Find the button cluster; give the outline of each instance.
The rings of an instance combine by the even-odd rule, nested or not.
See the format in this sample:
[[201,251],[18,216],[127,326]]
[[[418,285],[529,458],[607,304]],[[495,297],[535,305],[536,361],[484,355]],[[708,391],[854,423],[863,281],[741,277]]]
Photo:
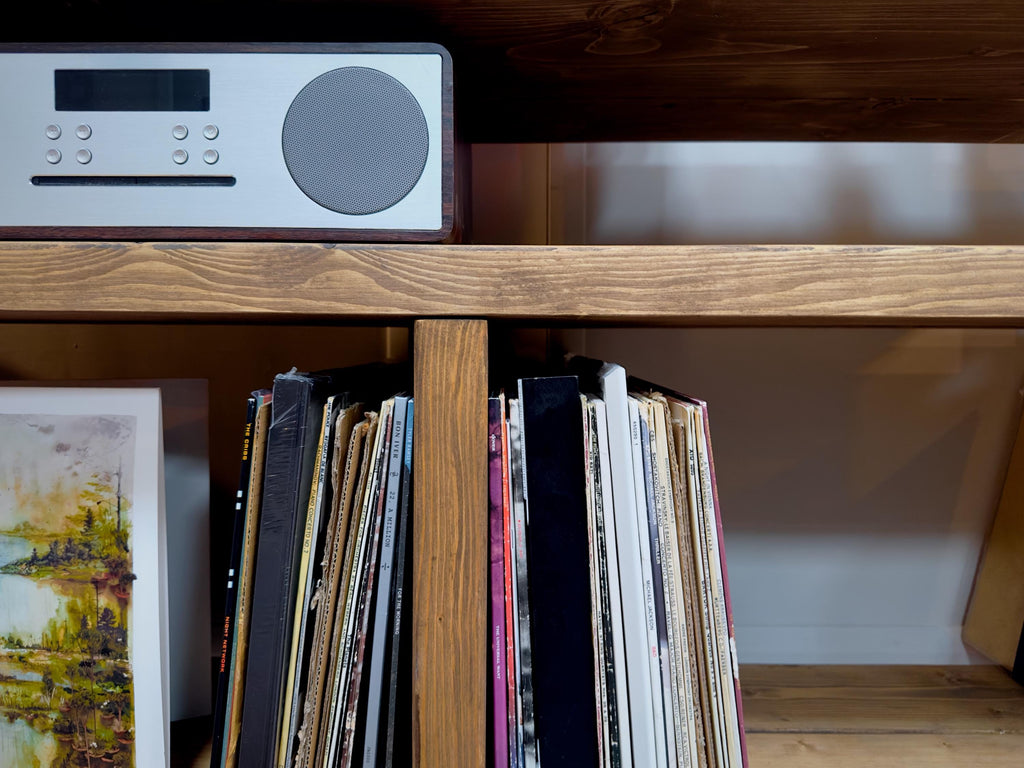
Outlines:
[[[90,125],[83,123],[74,127],[74,135],[83,142],[92,138],[93,131]],[[89,148],[83,147],[74,152],[74,158],[80,164],[85,165],[91,162],[93,158],[93,153]],[[63,128],[58,124],[50,124],[45,127],[44,132],[47,139],[55,141],[61,138],[63,134]],[[44,156],[47,163],[55,165],[63,161],[63,155],[60,149],[54,147],[47,150]],[[171,136],[181,142],[189,136],[189,127],[183,124],[175,124],[171,130]],[[219,137],[219,127],[214,124],[205,124],[201,130],[202,136],[210,142]],[[172,151],[171,158],[175,164],[182,165],[188,162],[190,154],[183,148],[179,148]],[[218,150],[210,148],[202,152],[201,156],[204,163],[212,165],[218,162],[220,158]]]
[[[189,127],[183,124],[177,124],[172,127],[171,132],[172,137],[179,141],[185,140],[190,134]],[[202,137],[211,142],[219,136],[219,127],[214,124],[205,124],[201,130]],[[175,164],[184,165],[189,161],[188,151],[182,148],[173,150],[171,158]],[[215,149],[210,148],[203,151],[201,157],[204,163],[212,165],[219,161],[219,152]]]
[[[58,140],[64,134],[61,126],[57,124],[48,124],[44,131],[46,138],[52,141]],[[77,138],[84,141],[92,137],[92,129],[90,125],[82,123],[75,127],[74,133]],[[92,161],[92,151],[87,148],[81,148],[75,152],[74,156],[77,162],[84,165]],[[59,164],[63,158],[62,152],[56,148],[50,148],[45,153],[45,160],[50,164]]]

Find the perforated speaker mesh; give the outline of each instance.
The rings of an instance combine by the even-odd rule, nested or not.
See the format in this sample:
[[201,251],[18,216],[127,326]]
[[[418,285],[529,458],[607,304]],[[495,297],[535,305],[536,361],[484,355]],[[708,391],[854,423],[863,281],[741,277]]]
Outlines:
[[294,99],[285,118],[282,134],[283,154],[290,174],[301,190],[321,206],[343,214],[360,215],[379,212],[402,200],[417,183],[425,166],[429,145],[427,124],[422,110],[411,92],[394,77],[374,69],[362,67],[344,67],[322,74],[306,85]]

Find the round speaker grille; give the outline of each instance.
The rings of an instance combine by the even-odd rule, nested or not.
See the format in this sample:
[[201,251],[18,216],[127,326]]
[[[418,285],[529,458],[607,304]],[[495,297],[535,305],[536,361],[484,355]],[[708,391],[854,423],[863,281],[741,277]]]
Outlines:
[[425,165],[429,146],[427,123],[421,108],[409,90],[392,76],[374,69],[362,67],[345,67],[326,72],[308,83],[292,101],[284,122],[282,140],[285,162],[294,181],[305,194],[321,206],[343,214],[362,215],[379,212],[402,200],[418,182]]

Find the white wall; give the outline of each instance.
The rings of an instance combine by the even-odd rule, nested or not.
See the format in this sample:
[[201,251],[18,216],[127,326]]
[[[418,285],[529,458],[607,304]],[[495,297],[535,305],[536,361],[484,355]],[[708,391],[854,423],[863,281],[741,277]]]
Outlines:
[[[756,329],[605,329],[563,334],[576,351],[616,360],[638,375],[705,397],[710,403],[740,656],[750,663],[957,663],[979,660],[959,642],[960,627],[983,539],[994,513],[1019,415],[1024,367],[1024,334],[1007,330]],[[676,243],[1024,243],[1024,148],[1009,146],[718,143],[482,146],[474,148],[475,240],[482,242]]]

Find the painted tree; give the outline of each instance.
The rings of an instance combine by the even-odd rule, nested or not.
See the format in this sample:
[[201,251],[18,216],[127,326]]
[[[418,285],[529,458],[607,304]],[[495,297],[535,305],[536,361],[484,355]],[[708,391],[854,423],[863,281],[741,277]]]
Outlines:
[[52,699],[56,686],[53,676],[49,668],[47,668],[42,675],[42,682],[44,695],[46,696],[46,704],[47,708],[51,708]]

